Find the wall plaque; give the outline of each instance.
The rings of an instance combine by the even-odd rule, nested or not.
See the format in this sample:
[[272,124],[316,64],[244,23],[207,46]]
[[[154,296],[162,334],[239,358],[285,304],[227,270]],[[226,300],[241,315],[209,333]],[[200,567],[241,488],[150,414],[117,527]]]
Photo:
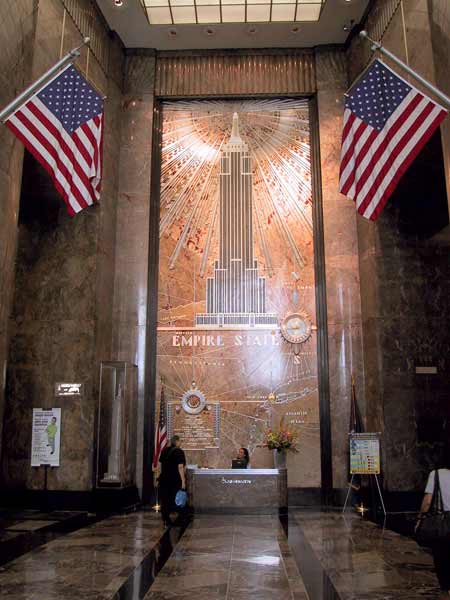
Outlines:
[[78,396],[82,395],[83,391],[83,383],[55,383],[55,396]]
[[219,434],[220,412],[219,403],[207,403],[204,409],[199,414],[191,414],[185,411],[180,402],[169,402],[167,408],[168,416],[167,423],[169,438],[173,435],[179,435],[181,439],[181,445],[184,450],[199,450],[209,448],[219,448]]

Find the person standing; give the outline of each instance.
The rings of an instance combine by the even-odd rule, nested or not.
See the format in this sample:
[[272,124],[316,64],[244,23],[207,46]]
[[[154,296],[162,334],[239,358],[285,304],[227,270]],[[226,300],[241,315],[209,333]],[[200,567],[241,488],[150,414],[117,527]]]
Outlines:
[[[416,529],[417,530],[421,519],[430,509],[433,497],[436,473],[438,471],[443,507],[444,511],[450,511],[450,449],[446,449],[445,467],[431,472],[428,479]],[[436,573],[441,589],[441,599],[450,598],[450,536],[448,540],[436,542],[431,546]]]
[[51,421],[47,426],[46,430],[48,441],[47,446],[51,448],[51,454],[54,454],[55,450],[55,440],[57,432],[56,417],[52,417]]
[[161,464],[161,473],[159,477],[161,512],[162,519],[165,525],[173,525],[170,516],[171,511],[181,513],[175,504],[175,496],[179,490],[186,490],[186,475],[185,471],[186,461],[185,454],[181,447],[180,436],[174,435],[171,439],[171,444],[162,451],[159,460]]

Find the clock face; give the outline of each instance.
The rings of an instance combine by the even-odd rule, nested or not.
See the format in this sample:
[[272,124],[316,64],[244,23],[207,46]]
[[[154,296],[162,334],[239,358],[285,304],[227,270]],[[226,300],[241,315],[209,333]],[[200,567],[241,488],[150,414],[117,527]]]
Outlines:
[[305,342],[310,337],[312,329],[312,325],[311,321],[306,313],[292,313],[284,318],[280,326],[282,336],[288,343],[299,344]]

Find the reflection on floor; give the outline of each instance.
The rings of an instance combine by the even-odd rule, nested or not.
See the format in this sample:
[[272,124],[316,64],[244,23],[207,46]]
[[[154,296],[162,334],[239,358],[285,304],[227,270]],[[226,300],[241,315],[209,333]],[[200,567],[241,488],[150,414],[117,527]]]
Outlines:
[[410,600],[438,598],[438,589],[430,555],[418,547],[413,540],[377,526],[351,513],[344,518],[341,513],[291,510],[289,516],[280,520],[272,516],[204,516],[195,518],[184,533],[180,528],[163,529],[157,515],[148,511],[109,518],[47,543],[0,567],[0,598],[28,600],[78,599],[89,600],[309,600]]
[[188,529],[146,596],[145,600],[193,599],[198,600],[307,600],[307,595],[296,564],[291,555],[285,535],[279,519],[273,516],[203,516],[195,520]]
[[83,512],[54,511],[49,512],[34,510],[15,510],[4,508],[0,510],[0,566],[45,543],[88,524],[90,520],[87,513]]
[[163,529],[159,519],[152,513],[141,512],[122,516],[115,516],[57,539],[34,550],[7,564],[0,568],[0,598],[6,597],[10,600],[50,600],[57,599],[110,600],[127,581],[144,558],[155,546],[163,533]]
[[414,540],[378,526],[351,513],[344,517],[340,512],[328,513],[297,511],[291,511],[289,521],[289,542],[304,578],[311,599],[343,600],[396,599],[409,600],[438,598],[439,592],[431,555],[416,544]]

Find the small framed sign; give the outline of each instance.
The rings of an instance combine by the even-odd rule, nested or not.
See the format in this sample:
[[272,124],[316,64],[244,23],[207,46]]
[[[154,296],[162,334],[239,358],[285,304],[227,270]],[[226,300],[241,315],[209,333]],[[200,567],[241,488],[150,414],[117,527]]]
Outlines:
[[59,397],[60,396],[81,396],[83,392],[83,383],[55,383],[55,396]]

